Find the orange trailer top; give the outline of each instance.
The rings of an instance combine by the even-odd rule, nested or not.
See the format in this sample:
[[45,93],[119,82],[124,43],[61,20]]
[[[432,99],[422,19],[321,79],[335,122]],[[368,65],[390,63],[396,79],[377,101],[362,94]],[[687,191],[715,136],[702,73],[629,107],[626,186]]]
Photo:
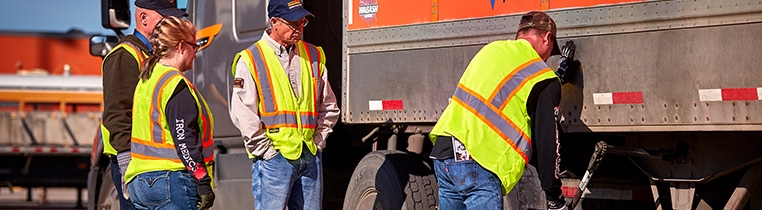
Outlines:
[[348,19],[348,30],[355,30],[381,27],[398,26],[443,21],[489,17],[522,13],[537,10],[542,11],[569,8],[592,7],[592,6],[641,2],[645,0],[438,0],[422,1],[400,0],[348,0],[348,13],[351,14]]

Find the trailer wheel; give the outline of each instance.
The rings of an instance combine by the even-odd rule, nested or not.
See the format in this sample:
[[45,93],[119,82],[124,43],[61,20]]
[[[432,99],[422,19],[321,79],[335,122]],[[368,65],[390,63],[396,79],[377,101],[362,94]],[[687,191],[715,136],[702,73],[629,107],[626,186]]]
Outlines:
[[102,174],[102,180],[101,185],[99,189],[98,204],[96,209],[109,210],[118,210],[120,209],[118,193],[113,182],[111,175],[111,168],[110,163],[106,168]]
[[433,210],[437,208],[437,194],[436,179],[431,166],[417,155],[398,151],[385,151],[370,152],[361,160],[353,173],[345,196],[343,209],[360,210],[396,210],[400,209],[411,210],[420,210],[429,209]]

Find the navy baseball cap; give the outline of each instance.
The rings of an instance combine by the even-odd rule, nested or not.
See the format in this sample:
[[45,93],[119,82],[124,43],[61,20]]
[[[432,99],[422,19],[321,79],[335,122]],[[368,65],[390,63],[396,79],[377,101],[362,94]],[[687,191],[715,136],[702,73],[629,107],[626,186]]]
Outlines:
[[308,15],[315,16],[304,8],[300,0],[270,0],[268,7],[268,15],[270,18],[275,17],[280,17],[286,20],[291,21],[297,21],[302,18]]
[[135,0],[135,6],[146,9],[154,10],[160,14],[165,17],[171,16],[178,17],[184,17],[188,15],[188,14],[181,10],[176,7],[175,0]]

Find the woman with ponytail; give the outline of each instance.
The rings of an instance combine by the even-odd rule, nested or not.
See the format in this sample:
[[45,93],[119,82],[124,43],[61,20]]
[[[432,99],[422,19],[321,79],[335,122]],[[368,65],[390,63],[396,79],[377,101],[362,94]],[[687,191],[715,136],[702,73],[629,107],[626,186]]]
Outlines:
[[127,168],[124,179],[127,183],[130,199],[137,209],[207,209],[212,206],[214,199],[212,188],[213,140],[212,141],[213,118],[204,99],[182,72],[191,70],[198,46],[195,42],[196,29],[189,20],[173,17],[166,17],[158,23],[149,39],[153,47],[153,54],[143,62],[139,81],[134,95],[131,152],[132,159]]

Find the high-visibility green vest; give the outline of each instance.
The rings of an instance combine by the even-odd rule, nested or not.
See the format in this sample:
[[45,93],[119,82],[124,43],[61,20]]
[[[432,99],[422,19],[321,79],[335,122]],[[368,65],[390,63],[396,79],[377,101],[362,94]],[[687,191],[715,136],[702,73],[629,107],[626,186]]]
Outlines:
[[198,111],[199,137],[202,141],[202,152],[209,176],[212,177],[211,165],[214,158],[214,148],[212,136],[213,124],[213,117],[206,102],[201,95],[183,74],[177,69],[156,63],[149,79],[140,81],[137,85],[134,96],[133,109],[133,117],[131,147],[131,161],[124,175],[125,181],[129,183],[136,175],[147,172],[168,170],[173,171],[187,170],[177,153],[173,137],[165,115],[166,106],[180,81],[185,81],[195,100]]
[[508,193],[520,179],[531,156],[531,138],[530,119],[526,108],[527,100],[534,85],[544,80],[551,79],[558,79],[556,75],[539,56],[529,43],[524,40],[504,40],[490,43],[481,49],[470,62],[459,82],[450,102],[430,134],[431,141],[436,141],[437,136],[452,136],[460,140],[473,159],[483,167],[497,175],[501,181],[503,188],[503,194]]
[[[143,52],[136,46],[131,43],[127,42],[122,42],[115,47],[108,53],[104,59],[104,62],[111,54],[119,49],[124,49],[134,57],[137,64],[137,70],[141,69],[142,62],[147,58],[147,55]],[[104,148],[103,153],[110,156],[116,156],[117,152],[110,143],[110,132],[104,125],[102,120],[100,125],[101,131],[101,135],[103,143]]]
[[[303,145],[306,145],[313,155],[318,151],[313,136],[317,127],[318,107],[322,102],[324,83],[322,78],[325,61],[325,55],[322,49],[300,40],[296,45],[301,56],[301,97],[297,98],[290,84],[290,80],[273,49],[262,39],[250,47],[237,54],[234,60],[232,68],[234,76],[239,58],[247,65],[254,80],[259,95],[259,114],[267,137],[273,141],[273,147],[281,153],[286,159],[293,160],[298,159],[301,155]],[[249,153],[249,158],[254,158],[253,154]]]

